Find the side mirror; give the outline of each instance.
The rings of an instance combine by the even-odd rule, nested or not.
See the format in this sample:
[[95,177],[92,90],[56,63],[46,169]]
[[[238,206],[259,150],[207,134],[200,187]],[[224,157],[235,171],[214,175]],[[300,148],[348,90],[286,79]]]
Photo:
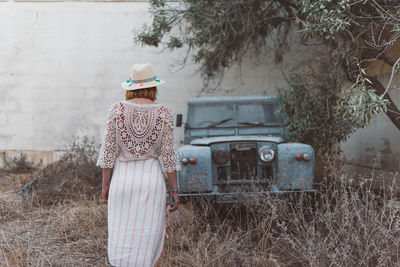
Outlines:
[[181,127],[182,125],[182,114],[177,114],[176,119],[176,127]]

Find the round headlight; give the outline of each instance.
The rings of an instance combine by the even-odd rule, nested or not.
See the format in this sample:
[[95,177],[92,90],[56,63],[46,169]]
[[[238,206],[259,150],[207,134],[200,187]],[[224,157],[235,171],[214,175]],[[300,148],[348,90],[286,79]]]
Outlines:
[[303,159],[306,161],[310,161],[311,159],[311,155],[308,153],[304,153],[303,155]]
[[229,155],[228,151],[224,149],[219,148],[215,150],[214,149],[212,156],[214,161],[218,164],[223,164],[227,163],[229,159]]
[[261,147],[259,151],[259,156],[261,160],[261,161],[266,162],[270,162],[274,159],[275,153],[275,152],[272,148],[268,146],[263,146],[265,147]]

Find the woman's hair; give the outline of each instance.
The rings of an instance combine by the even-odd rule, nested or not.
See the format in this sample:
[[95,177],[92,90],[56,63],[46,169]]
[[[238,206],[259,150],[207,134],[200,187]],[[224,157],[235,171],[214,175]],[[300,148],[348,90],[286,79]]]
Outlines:
[[141,89],[135,90],[128,90],[125,92],[125,96],[126,100],[129,100],[135,98],[146,98],[151,100],[154,101],[156,100],[157,88],[158,87],[150,87],[148,88]]

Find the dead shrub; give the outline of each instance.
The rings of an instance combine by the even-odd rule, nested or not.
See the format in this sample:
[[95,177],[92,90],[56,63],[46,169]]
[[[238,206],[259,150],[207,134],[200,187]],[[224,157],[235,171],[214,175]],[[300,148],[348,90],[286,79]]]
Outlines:
[[355,184],[354,179],[340,172],[331,172],[332,177],[327,177],[321,185],[317,198],[313,200],[304,194],[298,202],[290,201],[281,206],[276,222],[276,227],[271,230],[271,244],[276,247],[275,254],[279,258],[280,262],[290,264],[294,259],[299,264],[313,266],[395,266],[399,264],[400,234],[400,203],[394,189],[399,182],[399,176],[395,172],[390,179],[392,183],[388,185],[382,184],[379,190],[374,190],[374,180],[378,179],[384,181],[383,177],[358,178],[360,183]]
[[93,195],[99,195],[101,191],[101,169],[96,166],[97,154],[98,148],[93,140],[84,137],[82,140],[75,140],[71,145],[69,149],[61,158],[61,159],[38,171],[33,174],[33,178],[29,183],[24,186],[23,191],[24,195],[29,197],[35,203],[49,205],[68,200],[81,199],[85,197],[93,197]]

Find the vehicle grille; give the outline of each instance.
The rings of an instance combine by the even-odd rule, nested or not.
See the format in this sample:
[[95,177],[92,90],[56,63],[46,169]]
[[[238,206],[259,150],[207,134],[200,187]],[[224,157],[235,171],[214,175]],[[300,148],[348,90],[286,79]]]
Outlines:
[[262,179],[271,179],[273,178],[273,174],[272,165],[270,164],[266,165],[263,165],[262,168]]
[[254,179],[257,175],[257,144],[239,143],[241,144],[230,144],[231,168],[231,179]]

